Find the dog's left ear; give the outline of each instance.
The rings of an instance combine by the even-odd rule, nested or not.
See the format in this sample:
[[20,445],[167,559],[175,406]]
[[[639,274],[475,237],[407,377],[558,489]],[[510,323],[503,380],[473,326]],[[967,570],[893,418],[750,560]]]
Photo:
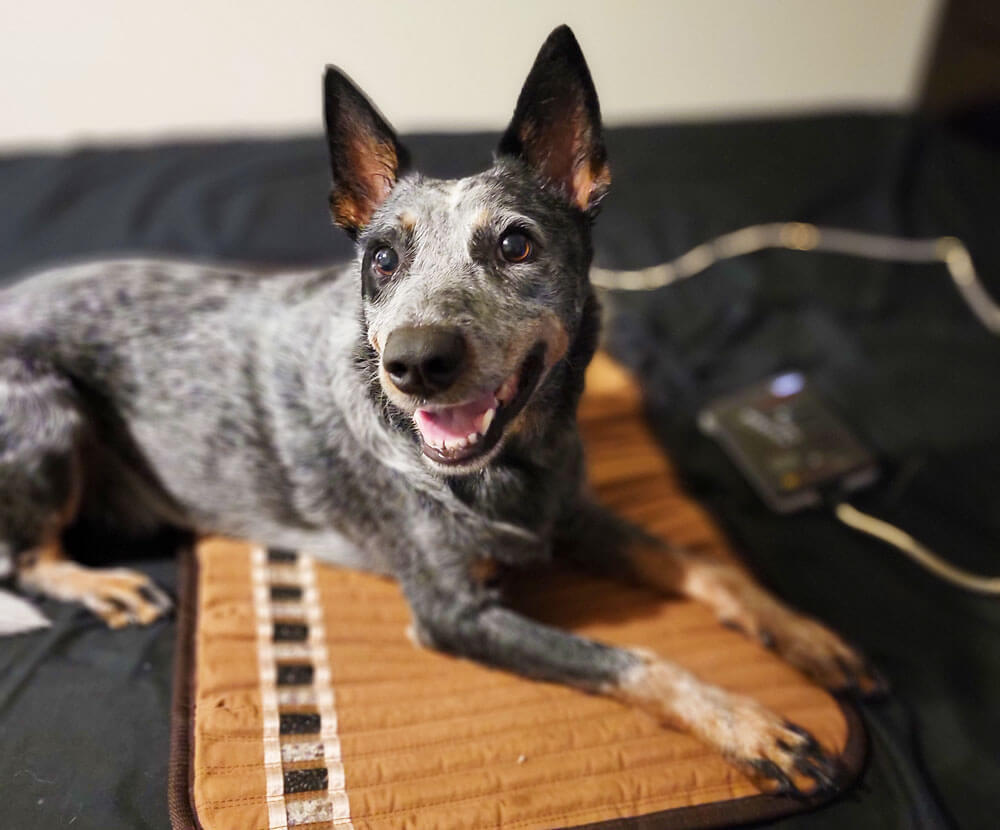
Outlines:
[[409,166],[409,154],[399,142],[392,128],[352,81],[336,67],[327,66],[324,78],[324,94],[326,134],[331,163],[333,183],[330,195],[330,206],[334,223],[343,228],[353,237],[368,224],[377,208],[384,202],[398,178]]
[[534,168],[543,178],[567,197],[572,204],[591,216],[595,216],[600,201],[607,192],[611,179],[603,137],[598,99],[585,59],[570,28],[564,25],[554,30],[543,44],[520,94],[512,120],[499,144],[498,154],[521,158]]

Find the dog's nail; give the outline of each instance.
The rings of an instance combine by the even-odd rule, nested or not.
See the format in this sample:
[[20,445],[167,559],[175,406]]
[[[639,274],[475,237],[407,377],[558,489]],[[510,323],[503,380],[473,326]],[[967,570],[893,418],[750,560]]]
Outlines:
[[838,788],[838,777],[835,768],[829,764],[820,764],[809,758],[796,758],[795,767],[798,772],[814,781],[816,785],[816,792],[828,792]]
[[799,737],[801,749],[808,752],[822,751],[817,741],[812,734],[803,728],[789,721],[785,721],[784,724],[785,729]]
[[775,762],[768,759],[754,759],[749,762],[751,766],[759,776],[775,783],[776,787],[771,793],[777,795],[788,795],[799,791],[791,779]]

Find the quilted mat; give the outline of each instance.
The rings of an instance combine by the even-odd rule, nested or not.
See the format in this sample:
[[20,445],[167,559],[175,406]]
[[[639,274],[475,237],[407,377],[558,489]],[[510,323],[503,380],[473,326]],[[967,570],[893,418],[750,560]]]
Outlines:
[[[170,804],[174,827],[210,830],[283,830],[287,828],[540,828],[585,826],[691,828],[726,826],[817,806],[817,801],[764,796],[733,767],[692,738],[660,727],[649,717],[610,700],[519,677],[418,648],[405,635],[411,616],[397,586],[389,580],[323,565],[302,552],[267,550],[239,540],[203,539],[185,565],[174,711]],[[712,682],[752,696],[811,731],[855,775],[864,761],[864,736],[856,712],[815,687],[756,643],[723,627],[701,606],[577,574],[553,572],[530,580],[516,593],[519,608],[534,617],[607,642],[651,648]],[[581,415],[592,487],[602,501],[655,533],[720,557],[731,556],[723,537],[697,505],[682,493],[668,463],[642,425],[637,389],[622,372],[600,354],[590,370]]]

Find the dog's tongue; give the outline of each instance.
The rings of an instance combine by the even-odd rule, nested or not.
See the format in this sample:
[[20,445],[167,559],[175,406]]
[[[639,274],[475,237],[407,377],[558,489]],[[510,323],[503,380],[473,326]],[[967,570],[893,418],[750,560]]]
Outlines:
[[454,442],[485,431],[489,423],[484,426],[485,415],[494,409],[495,401],[494,392],[486,392],[479,398],[468,403],[437,409],[417,409],[414,414],[414,419],[425,441],[429,444],[439,446],[446,441]]

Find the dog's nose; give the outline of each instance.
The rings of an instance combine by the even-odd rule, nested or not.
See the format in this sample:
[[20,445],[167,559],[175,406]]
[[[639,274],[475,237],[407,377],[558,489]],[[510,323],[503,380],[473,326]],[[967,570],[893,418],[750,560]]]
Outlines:
[[443,391],[452,386],[464,368],[467,351],[466,342],[461,334],[451,329],[433,326],[399,328],[390,333],[383,350],[382,360],[386,371],[394,384],[404,393],[426,397]]

